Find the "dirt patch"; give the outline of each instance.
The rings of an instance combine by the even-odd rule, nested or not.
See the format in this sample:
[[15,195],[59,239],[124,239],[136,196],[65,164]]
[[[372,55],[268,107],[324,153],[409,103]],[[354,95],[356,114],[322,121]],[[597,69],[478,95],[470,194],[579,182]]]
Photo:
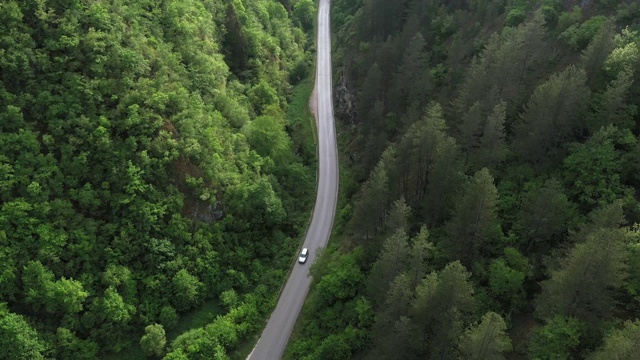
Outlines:
[[[179,191],[184,194],[184,205],[182,215],[194,220],[199,220],[209,222],[215,218],[215,210],[209,202],[201,200],[194,191],[186,183],[187,175],[196,179],[204,177],[203,171],[190,161],[187,157],[182,156],[176,160],[172,164],[174,172],[172,178]],[[212,184],[210,182],[206,182],[203,187],[210,188]]]

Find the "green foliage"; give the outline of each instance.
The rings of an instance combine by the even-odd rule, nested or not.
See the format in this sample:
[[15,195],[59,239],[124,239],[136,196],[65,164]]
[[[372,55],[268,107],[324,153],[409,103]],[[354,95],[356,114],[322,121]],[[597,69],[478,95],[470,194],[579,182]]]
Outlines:
[[[563,261],[560,268],[551,272],[551,278],[542,283],[542,292],[537,301],[537,313],[540,317],[549,319],[555,315],[574,317],[582,321],[592,321],[610,316],[615,304],[614,290],[620,288],[626,275],[626,259],[628,255],[625,243],[628,235],[625,230],[601,228],[587,235],[586,241],[576,244]],[[606,245],[607,251],[601,251]]]
[[9,359],[25,360],[38,359],[46,359],[45,355],[48,348],[47,344],[40,337],[34,328],[29,325],[23,316],[9,312],[6,307],[6,303],[0,303],[0,346],[3,356]]
[[597,351],[591,354],[588,358],[590,360],[600,360],[616,358],[625,359],[632,359],[638,356],[636,345],[640,339],[640,323],[639,319],[634,321],[626,321],[621,329],[617,329],[610,332],[604,339],[604,345]]
[[461,260],[464,265],[470,267],[477,261],[484,257],[488,257],[501,251],[502,232],[497,214],[498,196],[493,177],[489,173],[488,169],[484,168],[476,173],[465,188],[464,194],[456,206],[454,216],[448,226],[448,237],[447,242],[452,258]]
[[616,74],[623,70],[630,71],[634,71],[640,59],[638,44],[640,41],[640,36],[637,31],[632,31],[626,28],[620,34],[616,35],[615,40],[616,46],[607,59],[605,63],[605,68],[609,73]]
[[[292,152],[283,121],[291,86],[288,82],[293,65],[306,61],[307,36],[276,0],[219,2],[193,0],[158,2],[30,2],[8,1],[0,4],[0,73],[0,297],[29,323],[37,324],[38,336],[52,344],[45,356],[62,359],[107,357],[139,337],[145,325],[158,322],[170,329],[184,312],[234,286],[241,298],[265,277],[281,272],[292,248],[288,238],[296,237],[305,219],[284,214],[308,212],[313,170]],[[261,141],[278,141],[282,146],[264,151]],[[251,123],[255,137],[250,139],[240,129]],[[35,343],[33,359],[41,348]]]
[[186,269],[182,269],[173,277],[172,281],[174,297],[174,304],[178,310],[186,310],[196,305],[200,298],[200,292],[203,285],[196,276],[190,274]]
[[328,250],[323,252],[319,262],[314,263],[313,275],[318,281],[313,293],[309,298],[301,316],[303,322],[299,325],[307,336],[303,339],[294,339],[283,358],[288,359],[308,358],[313,359],[350,359],[356,351],[366,348],[369,335],[367,330],[373,322],[374,313],[372,304],[362,296],[364,276],[358,264],[363,256],[357,249],[352,253],[344,255]]
[[159,319],[162,326],[168,329],[172,329],[177,325],[179,317],[176,311],[173,307],[169,306],[165,306],[160,310]]
[[312,0],[300,0],[295,3],[293,13],[294,20],[302,27],[302,29],[309,33],[313,30],[313,27],[315,22],[316,12],[314,4]]
[[363,279],[363,275],[354,257],[344,257],[338,263],[334,264],[329,272],[322,277],[316,286],[317,290],[317,300],[319,305],[326,304],[330,304],[340,300],[344,301],[353,298],[356,293],[356,289],[355,284],[360,284]]
[[583,16],[582,9],[580,6],[574,6],[570,12],[564,12],[559,16],[556,31],[559,35],[560,34],[564,33],[568,28],[572,27],[576,27],[578,23],[582,20]]
[[518,237],[523,247],[530,251],[534,250],[544,253],[550,249],[554,243],[558,242],[566,232],[575,213],[574,207],[567,197],[561,183],[555,179],[549,179],[541,185],[531,181],[525,185],[525,190],[522,194],[522,199],[520,209],[517,214],[515,223],[512,229]]
[[569,317],[556,316],[549,321],[546,325],[535,329],[531,337],[529,347],[529,355],[531,359],[547,360],[569,358],[570,354],[579,344],[583,326],[579,320]]
[[633,191],[621,184],[620,175],[623,165],[620,153],[615,148],[613,137],[616,135],[616,130],[613,126],[599,130],[585,143],[574,145],[569,154],[564,160],[565,178],[570,188],[569,192],[585,209],[591,209],[596,206],[608,204],[631,195]]
[[559,38],[565,42],[574,50],[580,50],[585,48],[608,19],[604,16],[595,16],[580,24],[574,24],[570,26],[560,34]]
[[56,348],[60,359],[79,359],[88,360],[98,358],[98,344],[93,341],[80,339],[71,331],[65,328],[58,328],[56,332]]
[[637,300],[640,295],[640,235],[640,228],[636,225],[630,234],[630,240],[628,246],[629,255],[628,260],[628,278],[625,285],[627,292]]
[[517,309],[521,306],[524,299],[523,285],[525,278],[525,274],[519,271],[512,269],[503,259],[497,259],[492,262],[489,268],[489,284],[492,295],[503,303],[507,309]]
[[486,359],[504,359],[503,353],[507,352],[511,350],[511,342],[506,333],[507,326],[501,316],[492,312],[488,312],[482,318],[481,322],[475,326],[467,329],[460,342],[461,351],[464,355],[464,358],[477,360]]
[[583,116],[589,96],[589,89],[586,85],[586,74],[582,69],[571,66],[562,72],[553,76],[537,88],[531,97],[521,118],[514,126],[513,147],[515,151],[522,160],[535,163],[540,163],[550,160],[557,160],[561,149],[566,143],[574,139],[585,127]]
[[443,270],[438,273],[434,272],[425,277],[416,289],[415,299],[410,313],[413,317],[417,332],[418,338],[414,346],[417,348],[418,353],[430,358],[435,357],[444,357],[446,353],[450,359],[456,352],[458,338],[462,333],[465,318],[474,306],[473,288],[469,281],[470,273],[457,261],[447,265]]
[[510,9],[505,20],[505,26],[509,26],[512,27],[516,26],[520,24],[525,20],[526,16],[526,8],[520,7],[517,7]]
[[145,327],[145,333],[140,340],[140,344],[144,352],[149,355],[161,356],[164,350],[164,346],[166,345],[166,341],[165,332],[163,326],[158,324],[152,324]]

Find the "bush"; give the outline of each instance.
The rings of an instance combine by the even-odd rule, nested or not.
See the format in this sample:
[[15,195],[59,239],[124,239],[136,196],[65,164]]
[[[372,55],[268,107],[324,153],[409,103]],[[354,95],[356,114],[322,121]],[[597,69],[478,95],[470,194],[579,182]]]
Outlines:
[[514,27],[520,24],[525,20],[526,16],[526,14],[525,9],[521,8],[513,8],[515,9],[511,9],[507,15],[505,22],[505,26]]
[[562,33],[559,38],[570,46],[574,50],[578,51],[586,48],[591,40],[598,32],[607,20],[606,16],[595,16],[580,25],[575,24],[571,26]]

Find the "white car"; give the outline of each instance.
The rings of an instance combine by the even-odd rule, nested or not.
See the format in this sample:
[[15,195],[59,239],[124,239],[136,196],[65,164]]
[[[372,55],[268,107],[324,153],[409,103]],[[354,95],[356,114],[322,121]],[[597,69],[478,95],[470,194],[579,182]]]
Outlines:
[[304,264],[306,261],[308,257],[308,250],[307,248],[303,248],[299,256],[298,261],[299,263]]

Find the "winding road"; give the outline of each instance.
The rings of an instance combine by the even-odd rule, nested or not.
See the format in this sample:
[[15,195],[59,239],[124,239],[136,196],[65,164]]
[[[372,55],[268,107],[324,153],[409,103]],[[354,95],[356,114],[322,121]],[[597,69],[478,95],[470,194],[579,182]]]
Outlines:
[[315,93],[317,98],[316,120],[318,133],[318,150],[319,168],[317,194],[312,220],[302,247],[308,247],[310,252],[306,264],[295,264],[293,269],[279,298],[276,306],[257,344],[248,359],[253,360],[277,360],[281,358],[309,289],[311,279],[308,273],[309,267],[314,260],[318,248],[326,246],[330,235],[335,215],[339,177],[335,127],[333,114],[331,68],[331,45],[329,12],[330,0],[320,0],[318,11],[317,56]]

